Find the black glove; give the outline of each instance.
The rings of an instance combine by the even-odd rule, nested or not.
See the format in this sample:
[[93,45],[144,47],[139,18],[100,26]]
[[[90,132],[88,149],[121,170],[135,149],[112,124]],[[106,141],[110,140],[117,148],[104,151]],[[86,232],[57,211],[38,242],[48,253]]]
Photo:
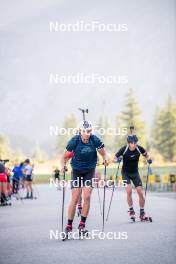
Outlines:
[[152,164],[152,159],[149,159],[147,160],[148,164]]
[[122,161],[122,157],[118,157],[117,159],[117,163],[120,163]]

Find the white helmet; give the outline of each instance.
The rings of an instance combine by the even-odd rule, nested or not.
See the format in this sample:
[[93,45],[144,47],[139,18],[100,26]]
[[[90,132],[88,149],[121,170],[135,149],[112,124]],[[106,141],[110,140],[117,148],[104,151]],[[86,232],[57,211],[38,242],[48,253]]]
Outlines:
[[90,121],[81,121],[79,127],[80,131],[85,131],[92,130],[92,122]]

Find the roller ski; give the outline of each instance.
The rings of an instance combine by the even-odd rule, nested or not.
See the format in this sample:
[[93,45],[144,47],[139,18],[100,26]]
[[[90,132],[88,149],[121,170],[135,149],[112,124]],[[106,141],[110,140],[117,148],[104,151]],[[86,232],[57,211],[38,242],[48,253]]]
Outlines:
[[21,198],[24,199],[30,199],[29,193],[27,193],[27,195]]
[[0,206],[11,206],[12,204],[8,197],[7,197],[3,194],[2,193],[0,204]]
[[85,223],[81,222],[80,223],[78,227],[79,235],[80,238],[88,237],[89,235],[89,231],[85,229]]
[[12,204],[10,201],[6,200],[4,202],[3,200],[0,204],[0,206],[11,206]]
[[70,239],[70,237],[72,233],[72,225],[67,225],[64,232],[62,232],[62,241],[64,241]]
[[0,206],[11,206],[13,204],[10,202],[3,202],[5,203],[1,203]]
[[141,214],[140,215],[139,220],[142,222],[152,222],[152,217],[148,216],[147,217],[145,213]]
[[29,198],[29,199],[34,200],[38,199],[37,198],[36,196],[32,196],[30,197]]
[[135,217],[129,218],[133,221],[131,222],[152,222],[152,217],[148,216],[147,217],[144,213],[142,216],[141,214],[137,220]]
[[21,199],[28,199],[32,200],[35,199],[36,201],[37,197],[35,195],[34,197],[32,192],[30,196],[28,192],[27,195],[25,197],[21,197]]
[[134,222],[136,221],[136,217],[134,209],[129,209],[128,212],[129,216],[131,221]]

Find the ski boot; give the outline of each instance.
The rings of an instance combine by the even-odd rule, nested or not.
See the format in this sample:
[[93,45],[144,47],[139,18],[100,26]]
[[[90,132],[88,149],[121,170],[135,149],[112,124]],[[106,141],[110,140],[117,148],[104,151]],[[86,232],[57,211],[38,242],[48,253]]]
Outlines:
[[11,200],[11,196],[7,196],[6,199],[6,203],[9,207],[10,206],[12,205]]
[[64,241],[68,239],[69,239],[69,237],[72,232],[72,225],[67,225],[64,232],[63,231],[62,237],[62,241]]
[[8,202],[7,196],[6,198],[5,194],[2,193],[0,204],[2,206],[11,206],[12,204],[9,200]]
[[31,196],[30,194],[29,199],[34,200],[32,199],[36,200],[37,198],[37,197],[33,195],[33,193],[31,193]]
[[88,237],[88,230],[85,229],[85,223],[84,222],[80,222],[79,227],[78,225],[79,235],[80,238]]
[[13,204],[10,202],[5,201],[2,203],[0,203],[0,206],[11,206]]
[[147,217],[144,211],[141,215],[140,213],[140,221],[143,222],[152,222],[152,217],[148,216]]
[[27,193],[27,195],[22,199],[30,199],[29,193]]
[[131,221],[132,219],[132,222],[135,222],[136,218],[134,209],[129,209],[128,211],[130,218]]

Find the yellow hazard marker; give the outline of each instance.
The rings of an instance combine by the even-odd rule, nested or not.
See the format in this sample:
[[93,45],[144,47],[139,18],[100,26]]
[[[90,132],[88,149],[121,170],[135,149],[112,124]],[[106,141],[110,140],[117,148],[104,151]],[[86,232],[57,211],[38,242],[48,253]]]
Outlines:
[[163,178],[163,183],[164,185],[168,185],[169,183],[169,175],[164,175]]
[[151,175],[149,175],[149,184],[154,185],[155,183],[155,175],[153,174]]

